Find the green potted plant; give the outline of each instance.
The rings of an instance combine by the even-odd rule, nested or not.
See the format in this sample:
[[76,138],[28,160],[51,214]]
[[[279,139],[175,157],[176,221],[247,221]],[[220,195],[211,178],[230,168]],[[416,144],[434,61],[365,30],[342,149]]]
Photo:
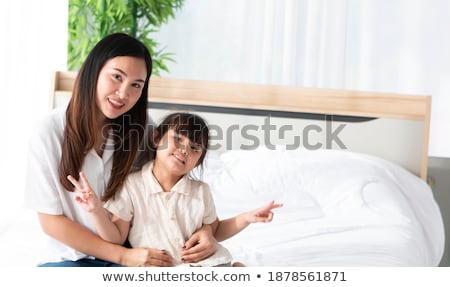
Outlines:
[[173,54],[164,52],[164,48],[160,48],[158,43],[151,38],[151,34],[157,31],[161,25],[167,22],[170,18],[174,18],[175,12],[182,7],[184,0],[69,0],[68,31],[69,29],[68,50],[68,70],[78,70],[89,52],[98,41],[107,35],[116,32],[124,32],[139,39],[146,44],[151,53],[153,61],[153,73],[158,76],[162,70],[168,71],[165,61],[172,61]]

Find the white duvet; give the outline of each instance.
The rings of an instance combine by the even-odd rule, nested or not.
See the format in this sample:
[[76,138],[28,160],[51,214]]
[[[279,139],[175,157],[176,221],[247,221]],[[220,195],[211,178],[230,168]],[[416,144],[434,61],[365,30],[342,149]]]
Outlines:
[[207,156],[202,178],[211,185],[219,217],[224,218],[258,207],[272,200],[283,203],[283,207],[275,210],[274,220],[270,223],[253,224],[239,234],[223,243],[229,249],[236,260],[252,266],[438,266],[444,250],[444,230],[441,214],[430,189],[424,181],[398,166],[378,158],[346,151],[328,150],[307,151],[259,148],[251,151],[229,151],[223,154],[211,153]]

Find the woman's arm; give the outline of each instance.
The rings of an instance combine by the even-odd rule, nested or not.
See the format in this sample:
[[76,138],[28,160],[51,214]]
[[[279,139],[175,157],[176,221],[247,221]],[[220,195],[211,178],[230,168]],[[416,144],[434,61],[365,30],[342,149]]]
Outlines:
[[273,200],[265,206],[255,210],[248,212],[243,213],[237,216],[221,221],[215,220],[219,222],[212,225],[217,224],[217,228],[214,234],[214,236],[219,242],[227,239],[233,236],[241,231],[245,228],[251,223],[260,222],[266,223],[272,221],[273,217],[272,209],[277,208],[282,206],[282,204],[275,204]]
[[86,228],[63,215],[51,215],[38,213],[40,224],[42,229],[46,234],[72,248],[89,255],[108,261],[127,266],[172,266],[172,258],[161,250],[150,248],[140,248],[128,249],[120,245],[114,244],[103,240]]

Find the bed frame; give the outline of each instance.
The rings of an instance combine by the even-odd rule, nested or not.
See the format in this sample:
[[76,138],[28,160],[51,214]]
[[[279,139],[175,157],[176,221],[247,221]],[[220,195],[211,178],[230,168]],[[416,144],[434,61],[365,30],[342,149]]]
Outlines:
[[[303,131],[313,122],[314,127],[313,134],[335,127],[329,134],[338,130],[347,150],[375,155],[398,164],[425,180],[427,175],[427,167],[431,101],[431,96],[413,95],[345,90],[310,88],[240,83],[176,79],[151,77],[148,99],[151,112],[178,110],[195,111],[207,115],[207,120],[212,117],[219,121],[230,115],[235,115],[235,118],[224,120],[225,125],[243,121],[249,123],[255,119],[261,121],[269,116],[276,122],[282,119],[289,124],[300,126]],[[70,97],[77,72],[58,71],[54,73],[50,96],[50,108],[52,109],[67,101]],[[342,145],[333,143],[324,148],[342,148]]]

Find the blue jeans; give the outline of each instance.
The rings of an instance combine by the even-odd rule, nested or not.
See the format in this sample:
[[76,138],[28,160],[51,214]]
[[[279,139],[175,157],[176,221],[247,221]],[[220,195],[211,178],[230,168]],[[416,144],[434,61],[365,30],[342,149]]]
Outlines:
[[44,263],[37,266],[39,267],[122,267],[124,266],[118,264],[106,261],[99,259],[89,259],[86,258],[75,261],[70,261],[70,260],[58,262],[52,262]]

